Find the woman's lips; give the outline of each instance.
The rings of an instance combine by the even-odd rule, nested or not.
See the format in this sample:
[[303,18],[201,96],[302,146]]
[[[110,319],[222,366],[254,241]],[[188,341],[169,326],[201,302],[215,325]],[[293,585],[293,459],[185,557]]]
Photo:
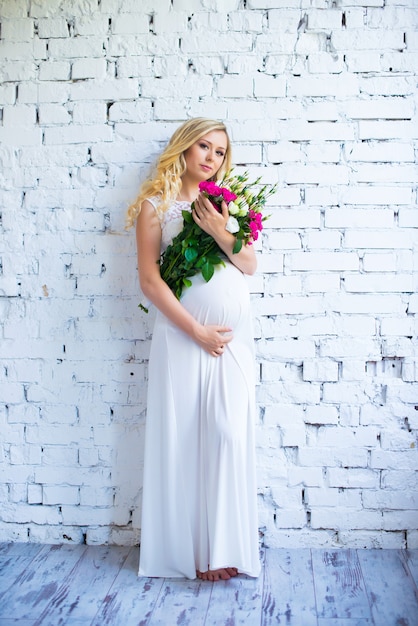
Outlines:
[[207,172],[211,171],[212,168],[209,166],[203,165],[202,163],[201,168],[205,171]]

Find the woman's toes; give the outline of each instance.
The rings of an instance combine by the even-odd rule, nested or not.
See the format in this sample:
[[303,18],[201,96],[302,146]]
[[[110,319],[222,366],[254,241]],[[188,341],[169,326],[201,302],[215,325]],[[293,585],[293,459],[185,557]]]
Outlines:
[[198,570],[196,570],[196,574],[199,579],[214,582],[221,580],[228,580],[232,577],[237,576],[238,572],[237,568],[223,568],[216,570],[212,570],[208,569],[205,573]]
[[234,577],[237,576],[238,572],[237,568],[226,568],[226,572],[228,573],[230,577]]

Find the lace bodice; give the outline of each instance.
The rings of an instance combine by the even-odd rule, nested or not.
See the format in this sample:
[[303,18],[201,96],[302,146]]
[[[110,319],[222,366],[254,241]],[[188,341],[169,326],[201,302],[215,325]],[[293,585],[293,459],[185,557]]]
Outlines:
[[150,198],[149,200],[156,210],[161,226],[162,232],[161,253],[165,251],[167,247],[172,241],[175,236],[181,232],[183,225],[182,211],[184,210],[191,211],[191,203],[186,201],[174,201],[164,213],[158,212],[158,199],[154,198]]

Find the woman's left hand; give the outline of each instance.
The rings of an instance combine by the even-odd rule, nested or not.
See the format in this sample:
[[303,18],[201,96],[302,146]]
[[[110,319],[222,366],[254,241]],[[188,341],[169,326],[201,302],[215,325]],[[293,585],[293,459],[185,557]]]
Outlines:
[[243,245],[239,253],[234,254],[233,249],[236,239],[234,235],[227,231],[225,227],[227,223],[229,216],[228,208],[226,202],[222,201],[221,208],[221,212],[218,212],[207,197],[200,193],[194,203],[194,207],[192,214],[194,220],[202,229],[205,232],[211,236],[229,259],[239,270],[246,274],[252,274],[256,271],[257,264],[254,251],[254,246],[248,245]]
[[192,212],[193,219],[206,233],[217,239],[225,230],[225,226],[229,216],[228,209],[225,201],[222,201],[221,208],[223,212],[218,212],[207,197],[201,193],[200,193],[194,203],[194,209]]

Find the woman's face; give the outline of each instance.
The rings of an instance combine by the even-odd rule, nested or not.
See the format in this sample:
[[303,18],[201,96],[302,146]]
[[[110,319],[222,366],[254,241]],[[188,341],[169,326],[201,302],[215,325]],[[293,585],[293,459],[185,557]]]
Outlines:
[[184,152],[184,156],[186,163],[186,176],[199,182],[210,178],[215,175],[223,163],[227,149],[227,137],[225,131],[215,130],[209,132],[200,138],[189,148]]

